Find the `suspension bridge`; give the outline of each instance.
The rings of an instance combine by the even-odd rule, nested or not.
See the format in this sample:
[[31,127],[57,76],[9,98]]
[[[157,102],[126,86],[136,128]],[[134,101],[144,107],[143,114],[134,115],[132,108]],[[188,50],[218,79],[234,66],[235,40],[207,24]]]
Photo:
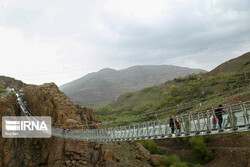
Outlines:
[[[173,134],[169,125],[169,119],[165,119],[135,124],[131,125],[121,126],[109,128],[95,129],[87,129],[83,127],[80,129],[73,129],[67,130],[57,127],[56,125],[51,127],[51,135],[57,137],[76,140],[104,142],[109,141],[120,141],[141,140],[154,139],[173,138],[193,136],[227,133],[239,132],[246,131],[250,131],[250,126],[249,122],[250,118],[250,101],[241,102],[231,105],[225,105],[223,108],[225,112],[223,115],[224,121],[224,128],[218,128],[212,129],[212,118],[215,114],[213,109],[197,112],[195,113],[183,114],[179,116],[181,128],[178,130],[174,120],[174,132]],[[16,93],[17,101],[22,111],[23,115],[29,117],[33,116],[26,106],[23,100],[21,94],[13,90]]]

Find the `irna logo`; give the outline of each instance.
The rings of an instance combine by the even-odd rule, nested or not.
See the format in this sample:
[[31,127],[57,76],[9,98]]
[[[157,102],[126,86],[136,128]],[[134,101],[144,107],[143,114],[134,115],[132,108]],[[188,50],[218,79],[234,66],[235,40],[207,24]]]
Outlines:
[[6,130],[11,131],[20,131],[31,130],[29,131],[38,130],[48,130],[47,126],[46,125],[45,121],[10,121],[6,120]]
[[3,138],[50,138],[51,136],[51,117],[45,116],[41,117],[25,116],[16,116],[18,117],[10,116],[5,116],[3,117],[2,118],[2,134]]

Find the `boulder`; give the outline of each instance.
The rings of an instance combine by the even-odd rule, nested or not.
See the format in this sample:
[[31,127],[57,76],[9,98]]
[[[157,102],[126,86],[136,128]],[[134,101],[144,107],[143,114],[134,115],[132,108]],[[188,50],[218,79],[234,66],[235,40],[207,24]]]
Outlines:
[[71,140],[65,140],[65,145],[64,150],[66,155],[81,154],[83,154],[87,152],[88,148],[88,142],[81,141]]
[[110,150],[106,150],[104,154],[104,160],[106,161],[110,159],[113,159],[114,157],[114,152]]
[[143,147],[141,143],[137,142],[136,141],[135,146],[136,148],[142,157],[141,160],[146,160],[146,161],[150,160],[151,156],[149,151],[145,148]]
[[[37,166],[40,164],[46,164],[51,167],[60,167],[64,166],[68,167],[73,166],[87,166],[91,167],[98,166],[117,166],[114,157],[114,152],[110,150],[106,150],[101,144],[93,142],[72,140],[51,136],[53,137],[46,139],[27,139],[21,140],[0,138],[0,154],[2,155],[0,158],[0,166],[20,166],[21,163],[25,166]],[[31,113],[37,116],[51,116],[52,125],[58,128],[67,128],[69,127],[73,129],[92,128],[101,128],[101,124],[93,126],[89,124],[96,124],[101,122],[100,120],[95,118],[93,110],[88,108],[74,105],[70,100],[63,92],[59,91],[58,87],[53,83],[49,83],[38,86],[34,85],[28,85],[23,88],[24,94],[23,98],[27,103],[27,107]],[[19,106],[17,103],[14,92],[1,100],[0,107],[0,119],[4,116],[13,116],[20,115],[21,111]],[[32,147],[32,151],[36,151],[34,154],[30,154],[30,150]],[[26,142],[22,143],[19,142]]]

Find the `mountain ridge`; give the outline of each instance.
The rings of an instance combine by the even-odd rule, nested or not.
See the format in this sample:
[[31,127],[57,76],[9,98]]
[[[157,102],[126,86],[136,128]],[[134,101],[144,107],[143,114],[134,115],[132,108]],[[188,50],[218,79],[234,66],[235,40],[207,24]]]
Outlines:
[[185,67],[181,67],[172,65],[135,65],[137,66],[132,66],[125,69],[117,70],[109,68],[105,68],[97,72],[93,72],[73,81],[60,86],[60,90],[67,94],[71,100],[75,103],[82,105],[103,104],[111,101],[123,93],[138,90],[146,87],[163,83],[168,80],[194,73],[206,72],[205,70],[199,69],[193,69]]
[[[156,119],[155,115],[145,113],[160,113],[162,118],[167,117],[158,111],[165,112],[166,114],[175,111],[179,113],[171,113],[176,114],[188,111],[189,112],[195,112],[204,109],[215,107],[222,103],[226,104],[235,103],[239,101],[245,101],[249,100],[249,94],[245,93],[249,91],[250,65],[250,58],[248,54],[245,54],[236,58],[223,63],[211,71],[213,73],[216,68],[225,69],[222,71],[216,71],[216,73],[195,74],[177,78],[168,81],[162,84],[152,86],[136,91],[125,93],[121,95],[109,104],[100,106],[95,108],[95,115],[96,113],[100,119],[107,121],[116,121],[117,125],[128,123],[129,122],[138,123],[135,121],[143,119],[143,121],[152,120],[152,117]],[[237,63],[237,67],[231,66],[235,63]],[[145,115],[142,119],[139,115]],[[227,68],[230,64],[231,68]],[[129,118],[133,117],[130,121]],[[238,89],[243,88],[245,89]]]

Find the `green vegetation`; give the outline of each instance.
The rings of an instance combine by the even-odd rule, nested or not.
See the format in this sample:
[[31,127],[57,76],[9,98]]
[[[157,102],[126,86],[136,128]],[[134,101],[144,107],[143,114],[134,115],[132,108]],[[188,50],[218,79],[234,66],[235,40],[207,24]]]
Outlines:
[[[249,57],[250,53],[246,56],[240,57],[240,60],[235,60],[227,62],[207,74],[194,74],[184,77],[176,78],[172,81],[168,81],[161,85],[153,86],[134,92],[126,93],[120,96],[113,102],[95,109],[97,117],[101,118],[104,122],[112,120],[109,126],[113,126],[137,123],[157,119],[168,118],[169,116],[183,113],[194,112],[217,106],[224,103],[231,104],[243,99],[249,99],[250,87],[250,61]],[[149,150],[151,154],[160,154],[160,160],[151,160],[151,165],[157,167],[161,167],[165,166],[170,167],[185,167],[192,166],[199,167],[213,160],[215,154],[208,148],[205,143],[224,136],[236,137],[240,134],[232,133],[234,134],[227,134],[203,137],[205,136],[175,139],[186,145],[188,150],[192,149],[193,154],[184,155],[180,154],[180,157],[176,155],[167,155],[158,147],[157,143],[152,140],[139,141],[145,148]],[[245,89],[236,89],[243,87]],[[174,150],[177,147],[173,145]],[[243,135],[250,135],[247,133]]]
[[185,163],[181,162],[176,162],[171,165],[169,166],[172,167],[187,167],[189,166]]
[[245,60],[243,64],[245,66],[249,64],[250,64],[250,59],[246,60]]
[[[237,139],[250,136],[250,133],[248,132],[240,132],[238,133],[231,133],[223,134],[211,135],[195,137],[188,138],[184,138],[176,139],[182,141],[185,146],[187,142],[189,144],[187,148],[188,150],[192,149],[193,153],[192,155],[188,154],[186,154],[180,155],[180,159],[184,162],[188,163],[190,166],[199,167],[200,167],[206,164],[209,164],[209,162],[219,160],[216,158],[214,158],[216,154],[216,150],[227,149],[231,149],[231,147],[219,147],[215,146],[215,147],[210,145],[210,147],[212,147],[210,151],[206,145],[209,143],[213,143],[222,139],[225,138],[229,139],[229,136],[233,141],[234,139],[232,138],[237,138]],[[192,142],[192,146],[191,144]]]
[[4,89],[0,89],[0,98],[4,98],[2,97],[6,96],[6,92],[8,92]]
[[186,163],[182,162],[178,155],[176,155],[174,154],[169,156],[165,155],[163,151],[159,149],[157,143],[153,140],[141,140],[137,142],[139,142],[148,150],[149,150],[151,154],[159,154],[161,155],[160,160],[160,162],[157,162],[151,161],[151,165],[158,167],[158,166],[161,167],[188,167],[188,165]]
[[161,154],[161,153],[156,142],[153,140],[139,140],[141,141],[137,141],[139,142],[148,150],[149,150],[151,154]]
[[[148,87],[138,91],[126,93],[120,96],[114,101],[109,104],[106,104],[95,109],[96,116],[104,121],[116,121],[111,124],[115,126],[120,125],[136,123],[149,120],[155,119],[158,117],[151,113],[158,110],[162,112],[168,112],[169,114],[161,114],[160,118],[165,118],[172,114],[177,114],[185,112],[191,112],[216,106],[219,103],[225,103],[234,99],[228,96],[240,96],[244,92],[242,91],[232,91],[238,88],[249,85],[250,73],[250,51],[240,57],[233,59],[222,64],[210,72],[203,74],[203,73],[187,75],[186,77],[179,77],[160,85]],[[207,102],[200,107],[198,104],[202,103]],[[250,89],[243,91],[249,93],[248,92]],[[171,107],[171,109],[167,108]]]
[[[248,86],[249,84],[250,72],[240,72],[238,73],[220,74],[216,76],[212,76],[204,74],[194,74],[172,80],[160,85],[143,89],[139,91],[126,93],[117,98],[117,100],[107,105],[101,106],[95,109],[96,116],[104,121],[113,121],[112,126],[136,123],[144,121],[153,120],[159,118],[165,118],[172,114],[176,114],[197,111],[201,109],[205,109],[216,106],[220,103],[225,103],[242,94],[249,92],[249,87],[243,91],[244,90],[234,90],[244,86]],[[162,114],[159,116],[151,113],[157,110],[161,110],[161,113],[169,113],[167,114]],[[200,103],[204,103],[200,108]]]
[[0,93],[5,93],[7,91],[4,89],[0,89]]
[[246,53],[241,56],[234,59],[228,61],[222,64],[210,72],[209,71],[209,75],[211,75],[215,76],[221,74],[219,73],[223,73],[227,74],[233,72],[249,72],[250,70],[250,63],[249,65],[250,59],[250,52]]
[[181,161],[179,157],[180,156],[178,156],[174,154],[172,155],[169,156],[169,157],[165,155],[163,156],[161,160],[161,164],[165,166],[168,166],[172,165],[177,162],[181,162]]
[[155,162],[151,160],[151,165],[157,167],[188,167],[188,165],[186,163],[182,162],[181,161],[178,155],[172,154],[174,155],[167,156],[165,155],[161,156],[160,162]]
[[207,163],[212,160],[214,156],[211,150],[207,149],[205,141],[204,142],[205,138],[202,136],[198,136],[196,137],[192,137],[189,141],[191,147],[195,155],[195,156],[199,162],[203,164]]

